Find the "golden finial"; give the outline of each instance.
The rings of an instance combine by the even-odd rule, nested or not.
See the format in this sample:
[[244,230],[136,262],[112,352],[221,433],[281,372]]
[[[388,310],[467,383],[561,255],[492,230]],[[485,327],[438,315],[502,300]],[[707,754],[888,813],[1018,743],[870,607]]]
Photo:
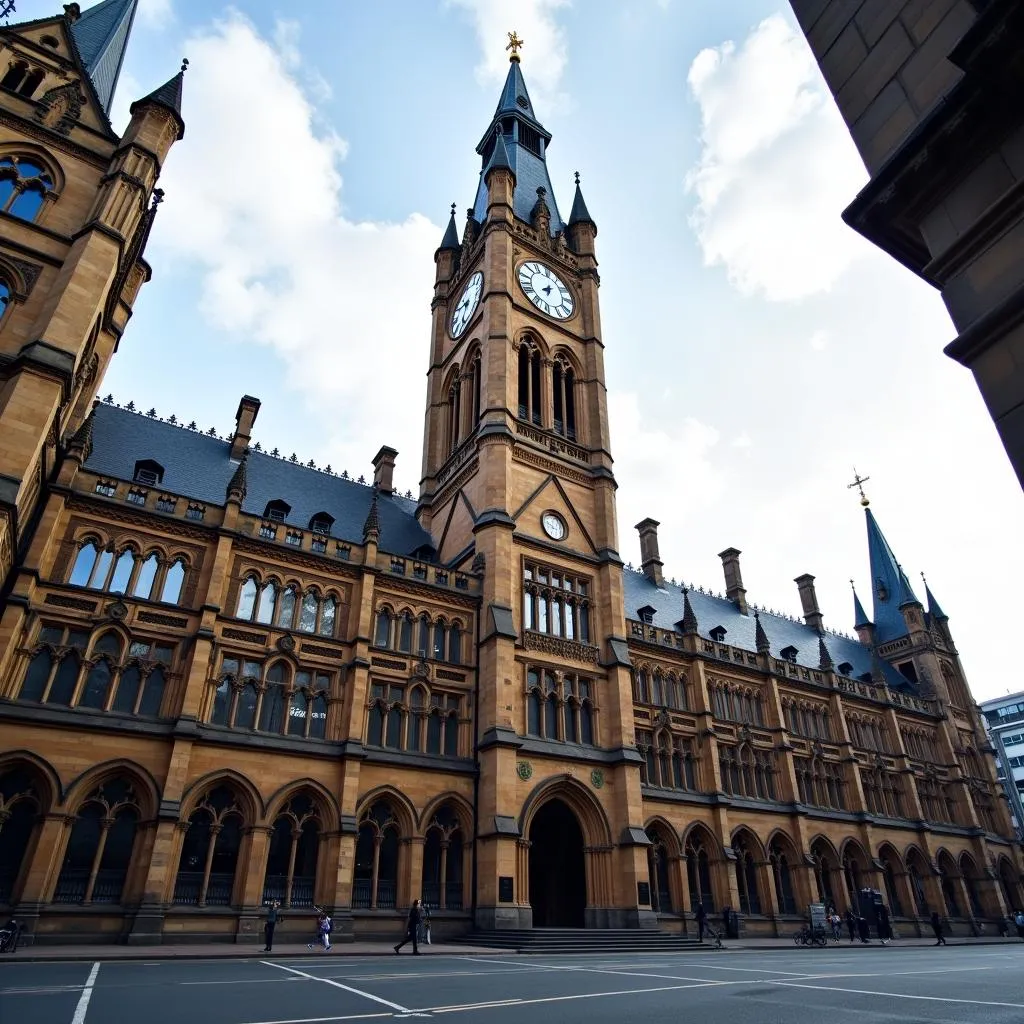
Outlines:
[[861,477],[854,466],[855,480],[848,485],[848,489],[857,488],[860,494],[860,504],[867,509],[870,503],[864,492],[863,485],[871,478],[867,477]]
[[510,62],[514,62],[518,63],[520,59],[518,51],[524,44],[524,40],[519,37],[514,29],[512,32],[507,33],[509,42],[504,49],[511,51],[510,58]]

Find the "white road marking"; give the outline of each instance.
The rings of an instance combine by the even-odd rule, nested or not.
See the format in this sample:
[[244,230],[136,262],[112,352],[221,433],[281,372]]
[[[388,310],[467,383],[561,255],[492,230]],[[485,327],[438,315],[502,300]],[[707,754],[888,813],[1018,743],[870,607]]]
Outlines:
[[[279,964],[267,961],[259,961],[264,965],[277,968],[308,979],[330,985],[375,1002],[405,1014],[413,1012],[409,1008],[360,989],[346,985],[333,979],[320,977]],[[82,1024],[78,1020],[72,1024]]]
[[298,977],[276,978],[241,979],[192,981],[176,982],[180,986],[234,985],[247,985],[262,983],[273,983],[277,984],[295,982],[301,983],[309,979]]
[[100,962],[94,962],[91,970],[84,987],[74,1013],[71,1024],[84,1024],[86,1015],[95,983],[100,967]]
[[56,994],[74,991],[80,993],[83,987],[79,984],[72,985],[62,985],[30,987],[10,988],[0,989],[0,995],[31,995]]
[[839,992],[855,994],[863,994],[887,998],[892,998],[962,1004],[980,1006],[994,1006],[1024,1009],[1024,1003],[1016,1003],[962,999],[947,997],[917,995],[902,993],[823,986],[810,985],[805,983],[779,980],[769,980],[768,984],[829,992]]
[[292,1018],[269,1021],[249,1022],[249,1024],[324,1024],[328,1022],[371,1019],[384,1017],[393,1018],[395,1014],[383,1012],[381,1013],[373,1013],[338,1016],[307,1018]]

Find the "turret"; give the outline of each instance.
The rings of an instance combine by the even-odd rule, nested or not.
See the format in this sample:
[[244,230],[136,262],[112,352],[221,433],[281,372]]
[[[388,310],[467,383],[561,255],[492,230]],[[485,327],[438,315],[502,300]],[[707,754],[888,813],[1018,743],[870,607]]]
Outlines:
[[579,172],[575,172],[575,194],[568,224],[568,237],[571,248],[579,255],[594,255],[597,227],[589,213],[581,191]]
[[497,217],[510,217],[513,213],[513,195],[516,183],[516,176],[511,163],[500,125],[495,127],[495,139],[490,158],[483,172],[483,178],[487,191],[487,220]]
[[461,246],[455,219],[456,204],[452,202],[450,218],[440,245],[434,256],[436,268],[436,283],[450,281],[456,275]]
[[858,596],[851,580],[851,587],[853,591],[854,607],[854,628],[861,643],[867,645],[874,645],[874,625],[865,610]]

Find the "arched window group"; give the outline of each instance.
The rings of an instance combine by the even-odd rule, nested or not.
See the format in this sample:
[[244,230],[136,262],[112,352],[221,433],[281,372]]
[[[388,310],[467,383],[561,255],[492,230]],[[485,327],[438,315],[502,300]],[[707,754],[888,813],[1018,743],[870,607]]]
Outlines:
[[458,817],[452,808],[442,804],[426,829],[424,850],[421,897],[425,905],[445,910],[461,910],[463,906],[463,859],[465,838]]
[[829,724],[827,708],[821,705],[816,705],[801,701],[783,700],[783,707],[787,728],[791,733],[808,738],[828,741],[832,739]]
[[758,915],[762,913],[758,881],[757,861],[748,838],[742,837],[733,840],[732,848],[735,855],[735,872],[741,913]]
[[820,839],[812,843],[810,850],[812,860],[814,877],[818,900],[828,907],[837,908],[833,880],[839,869],[838,861],[833,847],[825,840]]
[[853,843],[848,843],[842,855],[842,870],[848,905],[852,907],[858,907],[858,893],[865,885],[864,872],[867,866],[867,861],[862,851]]
[[867,750],[878,752],[886,752],[888,748],[887,738],[884,726],[879,719],[858,715],[850,715],[848,719],[849,734],[854,746]]
[[482,412],[482,367],[480,351],[476,350],[467,359],[463,367],[456,365],[449,374],[446,395],[445,449],[449,454],[476,431]]
[[670,845],[673,841],[665,835],[661,826],[656,823],[645,830],[650,843],[648,850],[648,873],[651,884],[652,900],[652,907],[657,913],[668,914],[675,911],[670,874]]
[[262,582],[252,574],[245,578],[239,591],[235,617],[285,629],[334,637],[338,625],[340,605],[337,597],[332,594],[323,595],[314,587],[303,592],[296,584],[282,585],[272,580]]
[[17,901],[19,884],[25,865],[25,859],[45,807],[32,774],[20,765],[0,771],[0,905],[12,905]]
[[568,358],[561,354],[550,361],[543,359],[537,345],[531,341],[524,341],[518,348],[518,417],[540,427],[546,427],[571,440],[577,437],[576,395],[577,375]]
[[290,799],[275,819],[270,836],[263,892],[263,903],[276,899],[286,908],[310,908],[314,906],[319,849],[324,829],[319,812],[311,796],[304,791]]
[[560,569],[526,561],[524,565],[523,605],[523,625],[525,629],[586,644],[590,643],[591,628],[590,617],[590,603],[591,585],[588,579],[575,576]]
[[26,221],[35,221],[47,197],[55,197],[54,182],[50,173],[33,157],[3,156],[0,160],[0,210]]
[[154,550],[144,555],[129,545],[118,552],[110,547],[103,547],[98,540],[87,540],[79,549],[68,581],[70,585],[89,588],[172,604],[181,604],[187,569],[185,558],[179,556],[169,559]]
[[691,907],[693,913],[700,903],[709,915],[715,910],[715,899],[712,883],[711,864],[717,861],[717,857],[713,856],[715,845],[713,838],[701,831],[695,830],[687,840],[684,850]]
[[457,694],[427,689],[422,683],[409,686],[402,684],[373,683],[370,688],[366,743],[371,746],[453,757],[460,756],[460,716],[463,698]]
[[912,849],[906,854],[907,876],[914,902],[916,912],[919,917],[928,917],[931,912],[925,889],[924,879],[928,877],[931,873],[925,861],[917,851]]
[[639,667],[632,673],[633,698],[635,703],[656,707],[677,710],[687,710],[689,706],[686,675],[681,674],[677,677],[672,671],[664,672],[658,668],[650,669],[646,667]]
[[750,743],[743,743],[738,746],[719,744],[719,757],[722,785],[728,795],[753,799],[776,800],[774,755],[772,751],[753,747]]
[[354,909],[394,909],[397,904],[397,894],[400,840],[400,825],[391,805],[385,798],[374,802],[362,818],[359,825],[353,878],[352,905]]
[[933,734],[917,728],[902,728],[901,733],[905,749],[911,757],[931,763],[937,763]]
[[837,762],[825,760],[819,757],[806,758],[794,757],[794,766],[797,778],[798,790],[801,803],[811,806],[835,809],[846,809],[845,781],[842,765]]
[[777,836],[770,844],[768,850],[768,858],[779,913],[792,915],[797,913],[797,904],[791,872],[791,865],[795,862],[787,848]]
[[19,694],[20,700],[136,716],[155,717],[161,716],[169,668],[173,661],[175,647],[140,638],[125,640],[120,633],[110,630],[99,635],[90,646],[87,631],[56,625],[42,625],[37,640],[37,645],[26,669]]
[[325,739],[331,677],[328,673],[294,668],[288,661],[279,660],[266,667],[262,662],[225,655],[217,678],[210,718],[212,724],[242,730],[249,730],[301,738]]
[[664,728],[656,736],[649,731],[639,730],[636,735],[637,748],[644,760],[641,769],[641,782],[645,785],[658,788],[683,790],[692,792],[698,789],[698,762],[693,752],[693,740],[689,737],[676,736]]
[[11,64],[0,83],[0,87],[16,93],[29,100],[45,77],[45,70],[39,67],[30,67],[26,61],[18,60]]
[[594,681],[569,673],[560,673],[530,667],[527,671],[527,717],[526,734],[562,742],[595,745]]
[[763,726],[764,722],[761,693],[755,689],[724,682],[716,682],[709,685],[710,693],[715,716],[719,719],[757,726]]
[[950,787],[931,777],[916,776],[915,782],[925,820],[934,822],[947,823],[954,823],[956,819],[956,803],[952,796]]
[[879,767],[873,769],[860,767],[862,784],[868,809],[871,813],[883,816],[903,818],[906,813],[901,779],[898,775]]
[[120,903],[132,858],[137,828],[141,815],[139,804],[130,782],[122,778],[114,778],[96,787],[83,802],[75,815],[53,897],[55,903]]
[[408,609],[396,614],[390,607],[382,606],[377,612],[374,630],[374,645],[406,654],[413,654],[420,658],[460,665],[464,660],[463,648],[465,630],[463,625],[458,619],[449,623],[444,617],[433,620],[424,613],[416,617]]
[[886,901],[892,916],[899,917],[904,915],[903,900],[902,902],[900,887],[897,883],[897,875],[904,874],[898,855],[891,847],[880,850],[879,859],[882,866],[882,875]]
[[175,903],[199,906],[228,906],[234,902],[235,877],[245,821],[241,803],[230,785],[218,785],[204,796],[189,817],[184,833],[173,899]]

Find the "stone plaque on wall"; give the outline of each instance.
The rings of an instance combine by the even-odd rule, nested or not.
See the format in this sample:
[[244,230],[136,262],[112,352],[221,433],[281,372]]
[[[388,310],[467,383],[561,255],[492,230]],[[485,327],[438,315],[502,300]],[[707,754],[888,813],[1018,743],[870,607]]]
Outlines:
[[651,906],[651,895],[650,884],[647,882],[637,882],[638,904],[642,906]]
[[499,902],[504,903],[514,903],[514,880],[512,876],[499,876]]

